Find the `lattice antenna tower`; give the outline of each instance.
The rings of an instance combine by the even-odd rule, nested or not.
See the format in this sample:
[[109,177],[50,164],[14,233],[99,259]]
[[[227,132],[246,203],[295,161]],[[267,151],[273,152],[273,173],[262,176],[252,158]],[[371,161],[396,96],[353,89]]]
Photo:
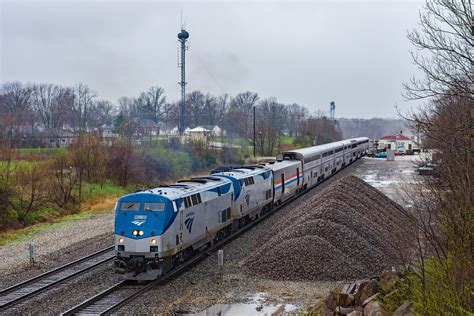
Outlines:
[[181,87],[181,98],[179,118],[178,124],[178,128],[180,135],[182,135],[186,126],[185,125],[185,109],[186,85],[187,83],[185,79],[185,70],[186,62],[185,55],[187,48],[186,43],[189,37],[189,32],[186,31],[184,21],[183,23],[182,12],[181,14],[181,32],[177,35],[180,46],[180,61],[178,62],[178,66],[181,70],[181,81],[178,83]]

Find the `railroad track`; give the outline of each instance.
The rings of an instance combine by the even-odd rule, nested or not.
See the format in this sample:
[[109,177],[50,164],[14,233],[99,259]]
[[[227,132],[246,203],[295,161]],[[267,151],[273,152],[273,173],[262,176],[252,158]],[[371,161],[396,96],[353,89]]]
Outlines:
[[[168,280],[191,267],[211,254],[216,250],[228,243],[235,238],[259,223],[293,201],[311,191],[322,183],[331,178],[331,177],[323,180],[316,186],[297,195],[289,199],[277,207],[245,226],[240,230],[235,233],[216,243],[214,245],[202,252],[197,254],[187,261],[170,271],[159,279],[143,284],[127,281],[122,281],[102,292],[90,298],[61,314],[65,316],[74,315],[106,315],[111,313],[137,296],[156,286],[164,283]],[[349,166],[354,166],[354,163]]]
[[6,308],[16,304],[39,293],[51,288],[67,280],[80,275],[96,267],[114,259],[114,247],[112,246],[81,258],[72,262],[66,264],[37,276],[9,287],[0,291],[0,311]]

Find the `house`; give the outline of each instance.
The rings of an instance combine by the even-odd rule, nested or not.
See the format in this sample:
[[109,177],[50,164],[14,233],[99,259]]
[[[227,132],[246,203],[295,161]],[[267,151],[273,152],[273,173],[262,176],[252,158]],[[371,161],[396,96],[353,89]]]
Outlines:
[[379,149],[384,149],[382,150],[388,149],[395,150],[399,153],[408,154],[414,151],[419,150],[418,144],[408,137],[402,134],[402,130],[400,133],[394,136],[384,136],[379,139],[378,145]]
[[74,141],[77,136],[73,133],[69,131],[65,130],[61,130],[57,131],[51,129],[50,131],[46,130],[41,137],[42,137],[43,141],[43,146],[46,147],[56,148],[60,147],[62,148],[69,147]]
[[149,119],[143,119],[145,120],[140,120],[137,129],[137,134],[140,135],[144,135],[155,136],[159,135],[160,130],[160,126],[155,122]]
[[185,130],[185,134],[188,136],[191,141],[202,141],[207,142],[208,137],[211,135],[211,130],[205,128],[200,126],[197,127],[192,129],[187,129]]
[[217,125],[204,125],[203,127],[211,131],[210,135],[214,137],[225,136],[226,136],[226,131],[222,129],[222,128]]
[[114,131],[114,127],[110,125],[102,125],[100,129],[100,133],[102,138],[102,141],[106,144],[111,145],[114,139],[120,136]]

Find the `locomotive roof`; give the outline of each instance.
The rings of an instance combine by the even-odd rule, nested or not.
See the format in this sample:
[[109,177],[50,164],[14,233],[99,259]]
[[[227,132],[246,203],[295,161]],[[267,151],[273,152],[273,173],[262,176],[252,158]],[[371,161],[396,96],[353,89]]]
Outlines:
[[265,167],[270,168],[268,169],[276,170],[287,167],[293,165],[299,165],[300,163],[300,161],[296,160],[276,160],[278,161],[273,161],[265,163]]
[[233,177],[239,179],[245,178],[251,176],[264,172],[269,170],[267,169],[260,165],[250,165],[248,166],[244,166],[238,167],[228,171],[222,172],[220,172],[212,174],[214,176],[224,175]]
[[182,180],[180,180],[176,183],[168,185],[162,185],[155,188],[141,191],[134,194],[145,193],[149,193],[156,194],[167,197],[173,199],[208,190],[212,188],[231,183],[231,181],[222,177],[220,177],[209,175],[211,176],[206,176]]

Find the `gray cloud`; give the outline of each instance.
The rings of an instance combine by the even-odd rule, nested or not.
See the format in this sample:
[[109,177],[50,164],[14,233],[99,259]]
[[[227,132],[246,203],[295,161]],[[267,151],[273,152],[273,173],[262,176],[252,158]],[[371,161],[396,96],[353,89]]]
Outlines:
[[406,37],[407,30],[416,27],[421,1],[334,1],[296,2],[198,2],[70,1],[65,2],[27,1],[1,1],[1,62],[0,81],[14,80],[58,83],[72,85],[78,82],[87,83],[104,98],[114,100],[123,95],[133,96],[153,85],[157,84],[165,88],[169,100],[178,99],[177,42],[181,10],[184,14],[187,27],[191,35],[187,54],[188,66],[187,72],[188,90],[196,89],[217,94],[226,92],[232,94],[248,90],[257,91],[262,97],[275,96],[281,102],[302,104],[313,110],[327,110],[330,100],[336,100],[336,115],[348,117],[394,117],[396,103],[404,110],[413,105],[404,103],[401,96],[401,84],[416,72],[409,55],[410,45]]

